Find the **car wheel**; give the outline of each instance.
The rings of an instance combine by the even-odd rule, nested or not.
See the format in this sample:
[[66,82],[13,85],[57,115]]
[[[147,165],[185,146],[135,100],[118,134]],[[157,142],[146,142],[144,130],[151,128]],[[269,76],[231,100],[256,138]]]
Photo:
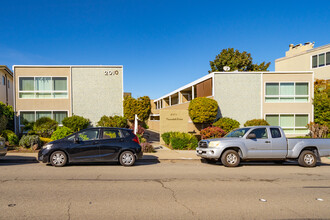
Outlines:
[[125,151],[122,153],[121,154],[119,158],[119,161],[122,166],[132,166],[135,162],[135,158],[134,154],[130,151]]
[[317,162],[317,158],[315,154],[312,151],[306,150],[302,152],[299,157],[298,160],[299,165],[300,165],[304,167],[315,167]]
[[66,154],[62,151],[56,151],[52,153],[50,157],[50,161],[51,165],[55,166],[56,167],[63,167],[67,162],[67,158]]
[[239,152],[237,152],[233,150],[228,150],[224,152],[221,158],[221,161],[224,166],[229,167],[235,167],[239,165],[240,161],[240,157],[238,153]]

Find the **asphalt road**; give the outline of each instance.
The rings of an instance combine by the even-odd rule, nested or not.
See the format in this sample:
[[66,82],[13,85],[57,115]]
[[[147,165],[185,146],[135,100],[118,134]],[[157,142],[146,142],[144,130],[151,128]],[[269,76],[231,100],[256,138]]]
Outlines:
[[169,162],[162,163],[142,162],[133,167],[124,167],[114,164],[72,165],[61,168],[56,168],[38,163],[16,164],[0,163],[0,219],[330,219],[330,166],[325,164],[314,168],[303,168],[295,164],[276,165],[271,163],[246,163],[237,168],[226,168],[220,165],[205,164],[195,161]]

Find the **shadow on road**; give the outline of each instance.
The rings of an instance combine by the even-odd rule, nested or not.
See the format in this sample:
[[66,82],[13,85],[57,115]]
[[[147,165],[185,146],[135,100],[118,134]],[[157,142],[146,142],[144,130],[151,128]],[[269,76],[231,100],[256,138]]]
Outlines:
[[[295,161],[287,161],[280,164],[272,161],[244,161],[240,163],[238,167],[251,166],[274,166],[278,167],[295,166],[301,166]],[[206,164],[212,166],[223,166],[221,162],[212,163],[208,163],[203,161],[201,161],[201,163]],[[330,164],[319,162],[318,162],[316,166],[316,167],[323,166],[330,166]]]
[[20,165],[24,164],[39,163],[35,157],[27,156],[18,156],[6,155],[5,157],[1,157],[0,160],[0,166],[7,166]]
[[[123,166],[118,162],[74,162],[76,163],[72,163],[65,165],[68,166]],[[150,155],[147,155],[143,156],[143,159],[138,159],[133,166],[146,166],[155,164],[160,163],[157,156]],[[48,164],[46,165],[50,166],[52,165]]]

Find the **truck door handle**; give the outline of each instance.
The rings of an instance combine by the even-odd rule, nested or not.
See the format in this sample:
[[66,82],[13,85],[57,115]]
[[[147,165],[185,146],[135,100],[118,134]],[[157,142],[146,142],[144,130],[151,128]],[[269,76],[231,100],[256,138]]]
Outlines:
[[265,143],[272,143],[269,141],[265,141]]

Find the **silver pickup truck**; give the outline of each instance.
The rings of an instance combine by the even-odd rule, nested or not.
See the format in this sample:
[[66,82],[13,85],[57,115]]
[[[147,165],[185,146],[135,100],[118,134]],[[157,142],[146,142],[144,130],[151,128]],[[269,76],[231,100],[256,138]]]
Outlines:
[[250,127],[240,128],[232,131],[222,138],[201,140],[196,151],[197,155],[209,162],[214,162],[220,160],[224,166],[231,167],[238,166],[241,160],[273,160],[277,162],[282,162],[286,160],[298,160],[298,162],[301,166],[310,167],[315,167],[317,162],[320,161],[320,157],[330,156],[330,139],[311,139],[297,138],[287,139],[281,127],[277,126],[256,126]]

